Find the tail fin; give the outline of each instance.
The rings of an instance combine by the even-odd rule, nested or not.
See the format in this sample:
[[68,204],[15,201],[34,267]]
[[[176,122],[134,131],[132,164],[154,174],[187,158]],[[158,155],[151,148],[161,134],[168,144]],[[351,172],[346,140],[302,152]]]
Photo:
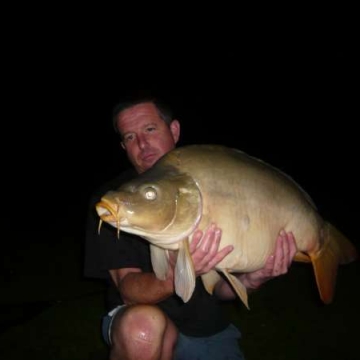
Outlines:
[[358,258],[358,254],[356,249],[354,245],[337,229],[329,223],[325,223],[328,229],[328,234],[330,238],[330,242],[337,246],[338,248],[337,252],[339,256],[339,263],[341,265],[350,263],[354,261]]
[[326,304],[331,303],[334,295],[337,271],[339,264],[346,264],[356,260],[358,256],[356,248],[342,233],[329,223],[325,223],[324,231],[323,246],[321,250],[311,259],[312,261],[317,284],[322,301]]

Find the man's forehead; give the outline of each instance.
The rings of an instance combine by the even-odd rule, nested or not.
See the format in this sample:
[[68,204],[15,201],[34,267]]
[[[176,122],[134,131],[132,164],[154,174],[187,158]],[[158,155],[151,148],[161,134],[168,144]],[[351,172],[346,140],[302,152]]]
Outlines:
[[150,103],[145,106],[145,104],[142,106],[137,105],[133,107],[124,110],[120,113],[119,114],[117,118],[117,123],[118,125],[127,123],[145,121],[148,119],[157,119],[161,120],[161,118],[156,108],[153,104]]

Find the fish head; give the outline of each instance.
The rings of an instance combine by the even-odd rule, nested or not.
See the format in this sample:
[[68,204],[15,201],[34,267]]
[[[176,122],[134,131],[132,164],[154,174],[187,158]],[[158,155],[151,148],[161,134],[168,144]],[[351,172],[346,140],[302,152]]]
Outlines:
[[96,205],[96,210],[101,220],[120,230],[141,236],[154,244],[165,247],[167,245],[175,243],[189,235],[196,228],[201,216],[201,194],[195,181],[188,175],[170,171],[155,171],[145,172],[134,179],[122,185],[116,190],[107,192]]
[[137,185],[128,184],[115,191],[110,191],[104,195],[96,206],[97,212],[101,219],[114,227],[124,229],[128,227],[139,229],[145,229],[150,232],[160,231],[166,227],[171,221],[174,216],[176,209],[176,199],[177,201],[176,189],[167,182],[159,183],[147,182],[136,186]]

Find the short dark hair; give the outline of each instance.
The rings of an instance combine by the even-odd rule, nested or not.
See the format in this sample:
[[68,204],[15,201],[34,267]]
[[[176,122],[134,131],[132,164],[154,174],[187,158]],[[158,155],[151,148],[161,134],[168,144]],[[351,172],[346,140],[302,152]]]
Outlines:
[[119,131],[117,127],[117,118],[120,113],[125,110],[139,104],[146,103],[153,103],[155,106],[162,120],[169,126],[174,119],[173,112],[169,105],[157,98],[153,97],[140,97],[142,98],[133,99],[122,101],[116,104],[113,109],[112,116],[113,127],[115,132],[119,134]]

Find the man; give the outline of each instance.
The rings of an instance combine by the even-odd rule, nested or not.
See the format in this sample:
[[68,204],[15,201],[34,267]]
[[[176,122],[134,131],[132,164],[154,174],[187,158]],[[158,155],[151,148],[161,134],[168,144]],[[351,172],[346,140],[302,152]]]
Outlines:
[[[102,187],[92,200],[90,206],[90,214],[87,229],[87,242],[85,262],[85,275],[92,277],[107,278],[109,282],[108,308],[112,310],[103,320],[103,337],[110,346],[110,360],[123,359],[152,360],[207,359],[245,359],[237,343],[241,333],[227,319],[220,306],[220,300],[234,299],[236,296],[231,286],[224,280],[218,282],[213,295],[209,295],[203,286],[199,276],[211,270],[227,255],[233,250],[231,245],[219,250],[221,231],[214,223],[205,233],[198,230],[194,233],[190,248],[197,278],[195,292],[186,304],[174,294],[173,267],[171,265],[165,281],[158,280],[152,271],[148,243],[136,236],[123,233],[120,239],[116,239],[116,231],[104,225],[99,236],[97,232],[98,219],[95,212],[95,204],[107,190],[118,187],[120,183],[152,167],[159,158],[176,147],[180,134],[180,124],[165,105],[154,99],[142,99],[137,101],[120,104],[114,109],[114,127],[121,137],[121,144],[135,170],[126,172],[118,178]],[[286,273],[296,252],[294,236],[281,231],[278,237],[274,254],[268,259],[264,268],[257,271],[238,275],[240,280],[249,291],[257,288],[271,278]],[[171,261],[177,255],[172,254]]]

